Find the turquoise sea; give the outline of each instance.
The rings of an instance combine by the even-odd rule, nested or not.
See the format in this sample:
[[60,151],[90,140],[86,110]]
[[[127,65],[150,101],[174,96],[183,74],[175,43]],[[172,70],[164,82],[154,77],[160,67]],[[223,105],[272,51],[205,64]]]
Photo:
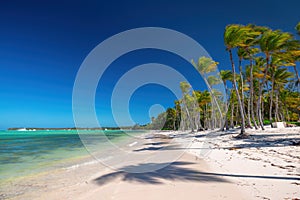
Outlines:
[[[84,147],[76,130],[57,130],[53,131],[0,131],[0,182],[20,177],[22,177],[53,169],[61,167],[67,167],[71,165],[74,160],[84,158],[90,156],[88,151]],[[103,147],[107,146],[106,137],[112,142],[117,143],[126,139],[127,135],[120,131],[103,131],[88,130],[84,131],[80,131],[81,134],[85,134],[89,136],[89,147],[95,146],[99,151],[99,146]],[[96,138],[94,141],[93,137]]]

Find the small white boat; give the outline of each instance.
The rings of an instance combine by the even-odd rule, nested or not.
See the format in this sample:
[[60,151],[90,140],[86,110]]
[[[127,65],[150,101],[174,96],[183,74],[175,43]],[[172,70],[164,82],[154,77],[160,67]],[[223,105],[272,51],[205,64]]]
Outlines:
[[21,129],[17,129],[17,131],[27,131],[27,129],[25,128],[19,128]]

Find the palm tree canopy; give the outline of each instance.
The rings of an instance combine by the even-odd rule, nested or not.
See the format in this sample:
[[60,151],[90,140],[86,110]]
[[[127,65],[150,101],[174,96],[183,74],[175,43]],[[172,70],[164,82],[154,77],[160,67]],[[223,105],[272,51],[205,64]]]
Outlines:
[[199,57],[197,65],[192,59],[192,64],[202,75],[207,73],[215,71],[217,67],[218,63],[218,62],[213,61],[211,58],[205,57]]
[[181,91],[185,94],[186,93],[188,93],[191,88],[191,85],[188,83],[184,81],[182,82],[180,82],[180,87]]
[[238,49],[237,53],[239,58],[241,59],[242,58],[248,57],[248,53],[245,48],[238,48]]
[[272,31],[270,30],[263,33],[259,41],[259,44],[262,51],[263,52],[267,54],[269,54],[273,52],[277,52],[287,47],[288,42],[291,40],[292,40],[293,36],[289,33],[279,31],[281,30]]
[[275,72],[274,76],[275,78],[275,84],[281,86],[287,83],[288,81],[288,79],[290,79],[294,77],[292,72],[287,71],[287,68],[278,68]]
[[237,53],[239,57],[244,59],[247,60],[251,59],[254,55],[259,53],[261,51],[257,48],[239,48],[237,52]]
[[281,66],[296,66],[295,62],[299,60],[300,60],[300,50],[298,51],[290,51],[274,54],[272,61],[273,63],[278,65]]
[[232,79],[232,74],[231,70],[221,70],[220,72],[220,76],[223,81],[224,82],[228,80],[231,81]]
[[227,50],[229,50],[236,47],[247,47],[251,45],[255,38],[261,34],[260,32],[256,31],[249,25],[250,26],[246,26],[235,24],[230,25],[226,26],[224,34],[224,42]]
[[219,77],[215,76],[209,76],[207,79],[207,80],[210,86],[211,85],[216,85],[220,83],[221,81]]
[[293,40],[288,41],[286,47],[287,45],[287,49],[288,51],[293,50],[300,50],[300,41],[295,39],[291,39]]

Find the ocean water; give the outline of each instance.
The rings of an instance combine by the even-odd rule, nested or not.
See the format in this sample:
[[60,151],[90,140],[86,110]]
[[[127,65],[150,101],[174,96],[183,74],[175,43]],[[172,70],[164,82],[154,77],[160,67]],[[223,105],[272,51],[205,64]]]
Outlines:
[[[84,145],[82,143],[76,130],[66,131],[68,130],[57,130],[53,131],[0,131],[0,182],[26,176],[53,169],[63,167],[67,167],[71,166],[74,160],[84,158],[90,156]],[[80,131],[80,134],[84,134],[88,136],[88,144],[91,149],[94,145],[98,151],[108,146],[106,138],[110,139],[110,142],[117,143],[125,140],[129,137],[121,131],[103,131],[88,130],[84,131]],[[138,135],[140,132],[136,132]]]

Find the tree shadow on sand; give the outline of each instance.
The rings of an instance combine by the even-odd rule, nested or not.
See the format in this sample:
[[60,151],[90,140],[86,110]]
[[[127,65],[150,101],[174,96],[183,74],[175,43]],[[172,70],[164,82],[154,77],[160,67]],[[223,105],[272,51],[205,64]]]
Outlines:
[[[120,179],[123,181],[133,182],[145,184],[164,184],[163,180],[175,181],[194,182],[221,182],[227,183],[231,182],[223,178],[225,177],[232,178],[242,178],[261,179],[265,179],[287,181],[287,180],[300,181],[300,177],[276,176],[255,175],[243,174],[214,173],[208,172],[204,172],[193,169],[186,167],[189,165],[196,164],[191,162],[181,162],[177,161],[172,163],[166,167],[165,166],[169,163],[162,163],[160,164],[152,163],[128,166],[120,169],[120,171],[113,172],[99,177],[94,180],[97,184],[101,186],[106,184],[116,179]],[[139,171],[143,168],[146,169],[157,168],[161,167],[165,167],[158,170],[152,172],[140,173],[129,173],[126,171]]]
[[[206,182],[229,182],[222,178],[213,175],[209,175],[197,170],[186,167],[195,163],[188,162],[181,162],[177,161],[179,162],[174,162],[168,165],[168,163],[160,163],[162,164],[152,163],[142,164],[135,166],[133,165],[122,168],[118,171],[107,174],[99,177],[93,180],[100,185],[108,184],[107,183],[118,178],[121,178],[122,181],[135,182],[147,184],[163,184],[163,180],[176,181],[183,181]],[[160,166],[164,168],[151,172],[139,173],[129,173],[126,171],[140,171],[141,168],[146,169],[160,168]]]
[[293,146],[298,146],[300,145],[300,141],[299,138],[295,137],[291,138],[281,138],[281,136],[279,135],[265,134],[267,135],[249,135],[251,136],[247,139],[242,140],[246,143],[235,145],[236,148],[255,148],[270,147],[274,147]]

